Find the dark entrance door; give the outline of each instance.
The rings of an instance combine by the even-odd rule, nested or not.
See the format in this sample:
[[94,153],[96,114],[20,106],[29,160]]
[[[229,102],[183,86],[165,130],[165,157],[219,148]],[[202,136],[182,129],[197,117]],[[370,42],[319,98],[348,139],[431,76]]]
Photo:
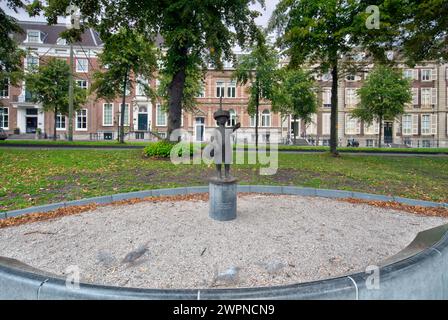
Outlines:
[[36,133],[37,129],[38,121],[37,117],[26,117],[26,133],[29,134]]
[[138,117],[138,131],[148,131],[148,114],[139,114]]
[[391,122],[385,122],[384,129],[384,142],[385,144],[389,144],[393,143],[393,123]]

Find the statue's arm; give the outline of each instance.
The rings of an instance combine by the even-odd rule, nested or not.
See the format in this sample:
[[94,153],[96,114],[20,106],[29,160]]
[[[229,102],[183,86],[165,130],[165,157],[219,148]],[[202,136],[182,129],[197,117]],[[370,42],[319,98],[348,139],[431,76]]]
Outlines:
[[233,132],[234,132],[241,128],[241,123],[240,123],[236,124],[237,125],[233,128]]

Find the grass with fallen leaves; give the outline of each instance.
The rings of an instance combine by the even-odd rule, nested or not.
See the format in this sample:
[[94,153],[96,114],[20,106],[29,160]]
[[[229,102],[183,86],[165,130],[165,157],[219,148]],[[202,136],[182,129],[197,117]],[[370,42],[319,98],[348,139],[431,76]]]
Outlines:
[[[143,157],[141,150],[49,150],[27,149],[0,149],[0,212],[39,205],[113,194],[151,189],[206,185],[214,169],[205,165],[183,165],[177,166],[166,160],[156,160]],[[272,176],[260,176],[258,166],[250,165],[238,165],[232,168],[234,175],[239,178],[240,184],[263,185],[286,185],[348,190],[443,202],[448,202],[448,157],[423,157],[363,156],[343,155],[336,159],[327,154],[279,154],[279,168],[277,174]]]

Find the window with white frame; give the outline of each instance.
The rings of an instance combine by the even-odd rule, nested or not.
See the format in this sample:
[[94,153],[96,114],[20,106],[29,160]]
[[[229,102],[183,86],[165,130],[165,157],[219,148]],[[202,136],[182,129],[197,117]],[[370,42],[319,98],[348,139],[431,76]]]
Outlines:
[[0,85],[0,98],[8,98],[9,96],[9,79],[4,79],[4,80]]
[[432,99],[432,88],[422,88],[421,91],[421,102],[422,106],[427,106],[431,105]]
[[236,81],[232,81],[228,83],[227,92],[227,97],[230,98],[236,98]]
[[197,98],[205,98],[205,84],[206,86],[205,82],[202,82],[201,85],[200,91],[198,93]]
[[28,30],[27,33],[27,42],[30,43],[41,43],[41,32],[36,30]]
[[107,103],[103,105],[103,126],[113,126],[113,104],[109,103]]
[[330,135],[331,131],[331,113],[323,113],[322,116],[322,134],[325,135]]
[[87,109],[83,109],[76,112],[76,130],[82,131],[86,131],[87,130],[88,118],[88,111]]
[[219,98],[221,97],[225,97],[225,85],[224,81],[217,81],[216,84],[216,97]]
[[229,110],[230,116],[228,123],[227,121],[227,126],[232,127],[234,127],[236,124],[236,112],[232,109]]
[[87,90],[88,88],[88,81],[86,80],[76,80],[76,83],[78,87],[84,90]]
[[250,118],[250,125],[251,127],[255,127],[256,125],[256,115],[254,114],[255,115],[251,115]]
[[261,115],[261,126],[264,127],[270,127],[271,125],[271,112],[268,110],[264,110]]
[[347,115],[346,118],[346,134],[359,134],[359,123],[358,119],[351,117],[353,116]]
[[332,89],[330,88],[323,88],[323,106],[328,108],[331,107],[331,101]]
[[226,69],[230,69],[234,68],[234,63],[235,62],[231,61],[224,60],[223,63],[223,68]]
[[347,88],[346,91],[346,106],[351,107],[353,107],[357,105],[358,103],[357,89],[353,88]]
[[417,88],[412,88],[412,104],[415,106],[419,105],[419,89]]
[[76,72],[81,73],[87,73],[89,69],[89,64],[88,59],[81,58],[77,58],[79,59],[76,59]]
[[317,135],[317,114],[313,114],[311,117],[311,118],[310,122],[306,123],[305,129],[307,135]]
[[[125,126],[129,126],[130,124],[130,108],[129,104],[126,103],[125,105],[124,118],[124,124]],[[121,118],[122,106],[124,105],[120,104],[119,114],[120,113],[119,119],[119,123],[121,123]]]
[[379,125],[377,121],[373,121],[371,124],[365,123],[364,126],[364,134],[369,135],[379,134]]
[[9,128],[9,108],[4,107],[0,107],[0,128],[7,129]]
[[430,135],[431,133],[431,115],[427,114],[423,114],[421,118],[421,134],[424,135]]
[[34,54],[31,54],[26,57],[26,68],[29,69],[34,69],[38,67],[39,67],[39,58],[38,56]]
[[136,95],[139,96],[146,96],[146,88],[148,84],[148,81],[142,78],[139,78],[137,83],[136,90]]
[[403,72],[403,77],[406,79],[412,79],[410,80],[414,79],[414,70],[412,69],[404,69]]
[[322,81],[332,81],[332,74],[330,73],[326,73],[322,75]]
[[156,107],[156,125],[159,126],[167,126],[167,115],[165,111],[162,106],[163,105],[158,104]]
[[62,38],[58,38],[56,42],[58,46],[59,45],[63,46],[67,45],[67,40]]
[[404,114],[402,118],[402,134],[405,135],[412,135],[412,115],[410,114]]
[[59,130],[66,130],[66,116],[59,113],[56,118],[56,129]]
[[432,81],[432,70],[430,69],[422,69],[421,71],[422,77],[422,81]]

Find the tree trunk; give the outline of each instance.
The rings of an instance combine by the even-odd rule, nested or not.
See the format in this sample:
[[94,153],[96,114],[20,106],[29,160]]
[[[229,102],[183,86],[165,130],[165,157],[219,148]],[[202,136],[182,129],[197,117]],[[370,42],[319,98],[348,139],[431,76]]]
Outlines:
[[58,110],[59,109],[55,108],[54,113],[54,132],[53,141],[54,141],[58,140],[56,139],[57,131],[56,124],[57,126],[57,120]]
[[378,147],[381,148],[382,146],[382,138],[383,124],[382,126],[383,122],[383,118],[381,115],[379,118],[379,134]]
[[294,136],[294,145],[298,144],[297,143],[297,138],[296,125],[298,129],[297,120],[297,116],[294,116],[293,132]]
[[259,82],[258,77],[257,75],[256,84],[256,99],[255,104],[256,110],[255,129],[255,140],[256,144],[257,162],[258,160],[259,140],[259,105],[260,97]]
[[186,79],[187,57],[188,52],[187,48],[179,48],[177,54],[179,58],[176,63],[177,64],[175,69],[177,72],[173,76],[172,80],[168,87],[169,104],[168,113],[168,124],[167,135],[166,139],[169,140],[171,135],[173,131],[178,129],[181,127],[182,107],[182,103],[183,93],[185,86]]
[[332,62],[332,84],[331,107],[331,126],[330,147],[330,151],[333,156],[338,156],[339,154],[337,150],[338,144],[338,70],[337,57]]
[[120,114],[121,114],[120,124],[119,135],[119,142],[120,144],[124,144],[124,129],[125,115],[126,107],[125,109],[126,101],[126,96],[128,77],[129,70],[127,70],[125,76],[124,74],[123,89],[123,96]]

